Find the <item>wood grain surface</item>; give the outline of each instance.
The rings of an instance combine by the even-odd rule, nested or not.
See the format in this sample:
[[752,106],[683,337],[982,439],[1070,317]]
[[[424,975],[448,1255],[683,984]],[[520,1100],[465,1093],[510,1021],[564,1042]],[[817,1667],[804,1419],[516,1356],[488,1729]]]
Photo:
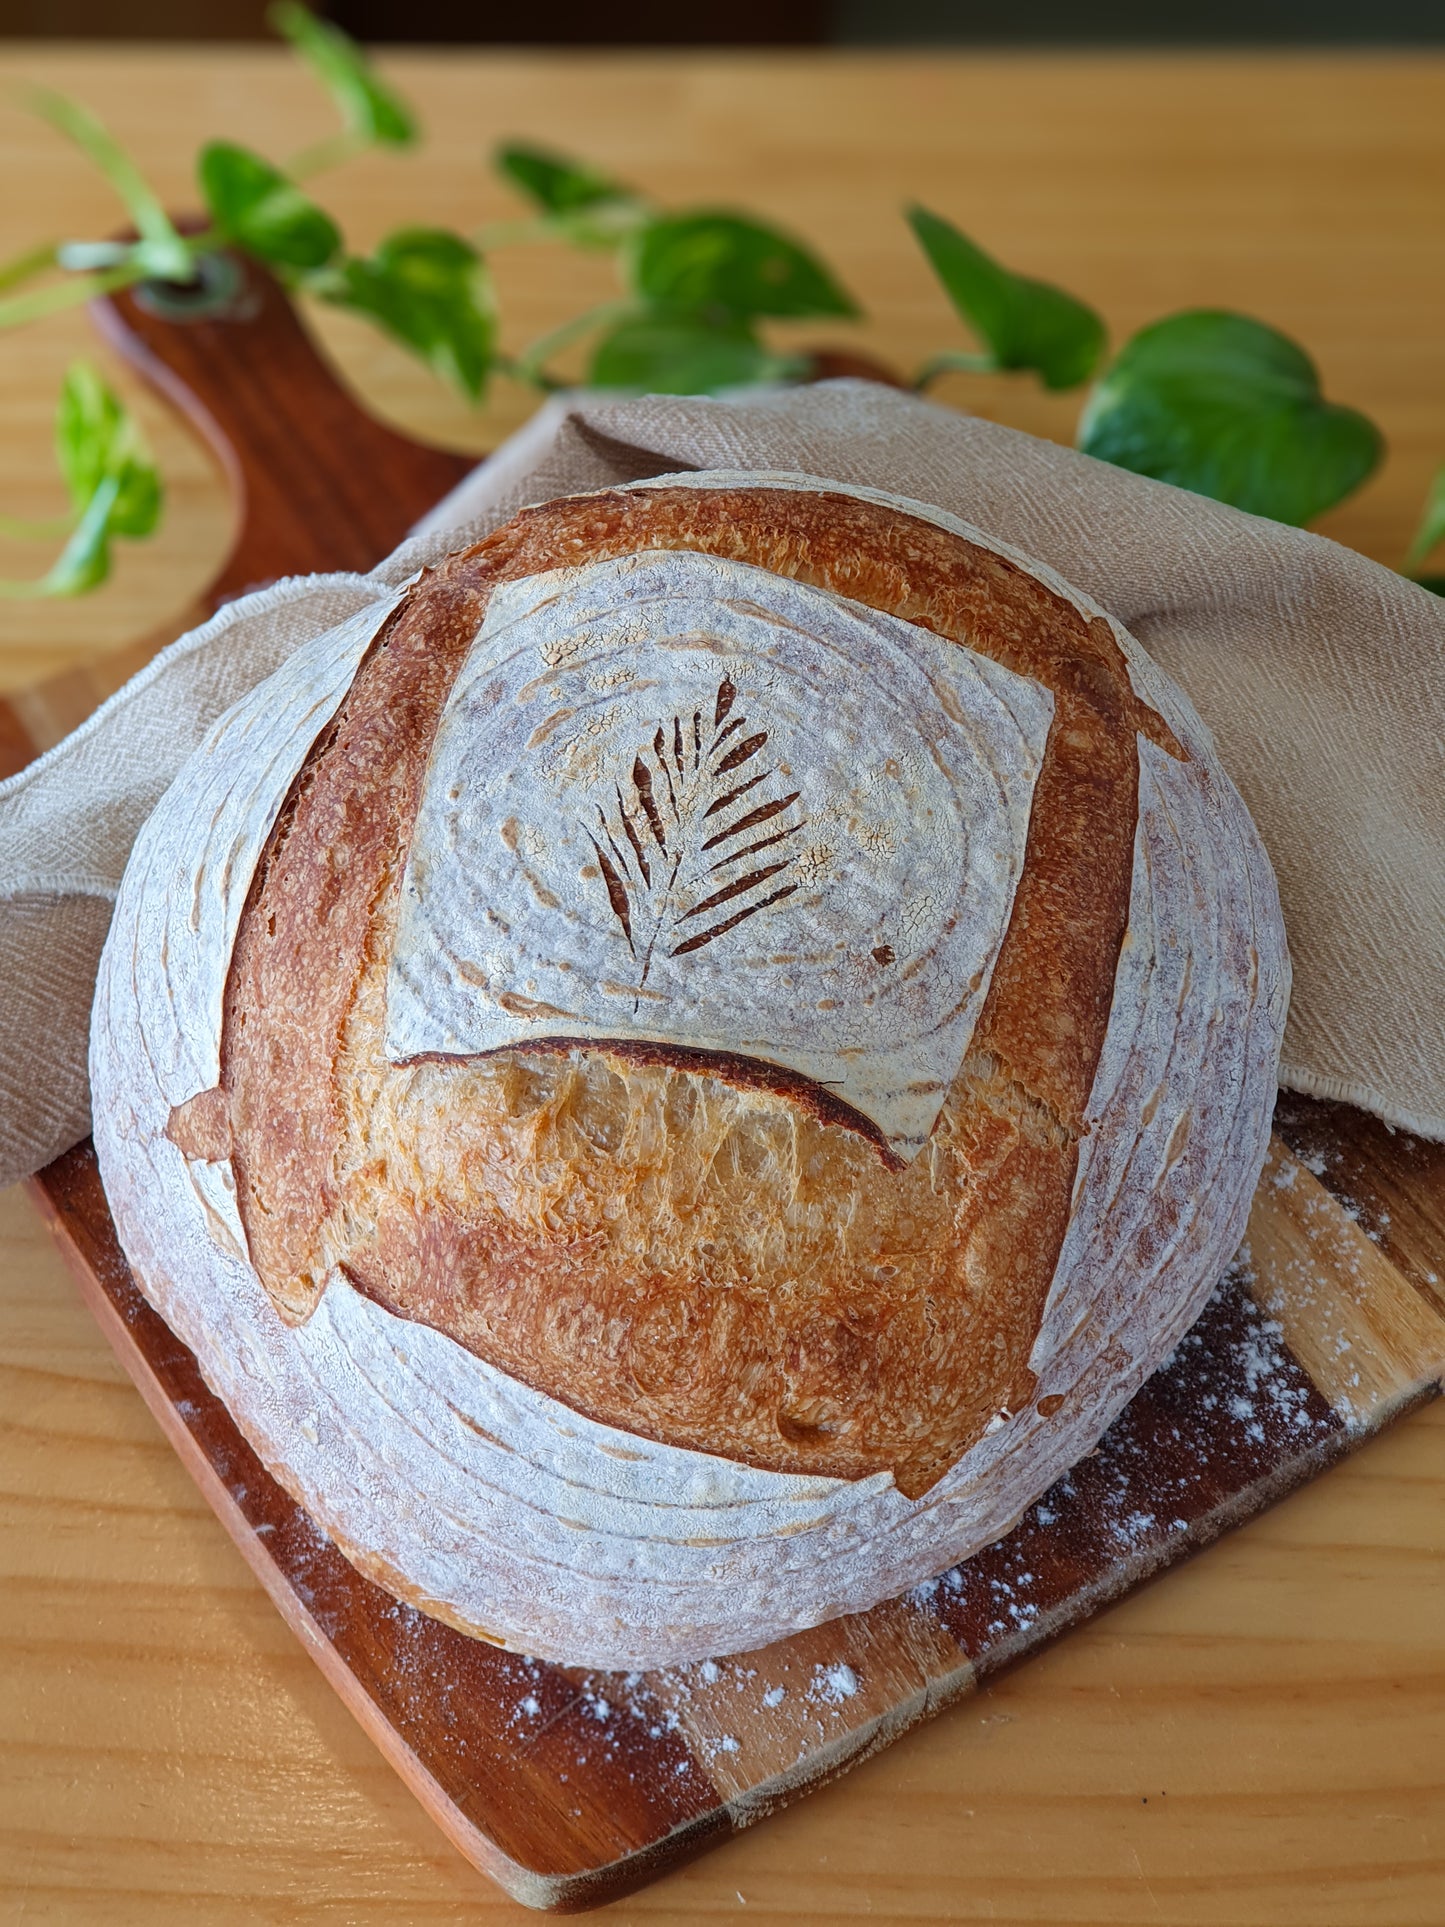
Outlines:
[[[922,1919],[1435,1922],[1445,1919],[1443,1533],[1440,1406],[1404,1424],[1271,1515],[802,1807],[617,1909],[617,1918],[693,1920],[747,1911],[765,1920]],[[409,175],[431,213],[491,202],[473,166],[480,141],[516,129],[573,141],[675,195],[728,192],[805,225],[875,299],[873,345],[904,359],[938,343],[947,318],[882,227],[881,197],[919,191],[966,220],[969,199],[1037,250],[1027,265],[1075,281],[1121,325],[1183,300],[1232,299],[1286,322],[1312,343],[1334,388],[1385,418],[1419,483],[1441,441],[1440,251],[1427,186],[1443,145],[1439,63],[1286,62],[617,62],[473,60],[397,63],[431,112],[445,171]],[[312,1673],[77,1311],[23,1203],[6,1198],[0,1297],[0,1557],[6,1604],[0,1623],[1,1918],[64,1920],[505,1920],[520,1913],[451,1855]],[[315,130],[303,96],[259,60],[38,55],[26,71],[81,88],[136,144],[175,199],[195,133],[237,130],[280,153]],[[139,552],[110,601],[14,621],[13,685],[161,623],[213,574],[226,536],[223,502],[192,452],[171,436],[167,465],[182,483],[169,554]],[[1429,1296],[1431,1232],[1418,1185],[1381,1140],[1325,1145],[1318,1116],[1293,1149],[1307,1171],[1347,1162],[1361,1221]],[[40,353],[0,368],[23,431],[4,445],[6,507],[31,505],[43,484],[49,379]],[[410,429],[442,438],[459,428],[404,366],[338,337],[368,393]],[[32,177],[60,188],[6,204],[7,245],[33,238],[37,206],[81,232],[108,218],[96,192],[59,162]],[[1403,542],[1414,487],[1387,473],[1336,530],[1388,558]],[[517,311],[542,326],[580,298],[541,257],[519,269]],[[371,177],[371,194],[332,197],[355,227],[412,214]],[[1061,433],[1025,392],[1000,384],[982,395],[989,412]],[[42,139],[5,126],[23,156],[37,156]]]
[[[471,1862],[528,1906],[571,1912],[630,1894],[739,1830],[761,1823],[954,1704],[1369,1442],[1383,1425],[1439,1394],[1445,1374],[1445,1310],[1435,1289],[1445,1260],[1445,1150],[1404,1139],[1383,1161],[1425,1228],[1419,1265],[1406,1265],[1360,1217],[1380,1215],[1379,1199],[1337,1196],[1330,1183],[1342,1159],[1317,1148],[1316,1106],[1290,1106],[1301,1150],[1274,1140],[1239,1257],[1190,1333],[1091,1451],[995,1545],[904,1597],[729,1658],[628,1675],[545,1664],[462,1636],[362,1579],[272,1478],[203,1380],[194,1357],[140,1295],[116,1239],[91,1146],[82,1143],[38,1176],[32,1187],[94,1315],[164,1432],[303,1647],[439,1826]],[[1351,1141],[1353,1118],[1337,1106],[1323,1126]]]

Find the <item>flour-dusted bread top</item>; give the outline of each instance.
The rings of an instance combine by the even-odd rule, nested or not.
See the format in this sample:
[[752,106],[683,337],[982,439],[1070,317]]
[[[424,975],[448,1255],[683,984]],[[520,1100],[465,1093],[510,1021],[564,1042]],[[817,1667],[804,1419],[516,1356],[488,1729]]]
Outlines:
[[651,550],[499,584],[441,714],[410,838],[387,979],[385,1055],[394,1063],[429,1055],[460,1058],[540,1040],[681,1045],[800,1075],[800,1089],[907,1161],[927,1142],[979,1016],[1023,867],[1030,809],[1054,707],[1043,687],[918,626],[741,561],[684,550]]
[[[560,1657],[624,1666],[736,1649],[887,1596],[992,1539],[1084,1450],[1188,1326],[1237,1242],[1266,1141],[1288,974],[1272,879],[1252,827],[1189,706],[1116,626],[1050,575],[929,509],[802,477],[688,477],[544,505],[419,580],[363,647],[322,638],[223,723],[148,825],[126,879],[98,994],[93,1068],[102,1169],[137,1273],[269,1463],[366,1571],[467,1629]],[[290,745],[257,761],[256,717]]]

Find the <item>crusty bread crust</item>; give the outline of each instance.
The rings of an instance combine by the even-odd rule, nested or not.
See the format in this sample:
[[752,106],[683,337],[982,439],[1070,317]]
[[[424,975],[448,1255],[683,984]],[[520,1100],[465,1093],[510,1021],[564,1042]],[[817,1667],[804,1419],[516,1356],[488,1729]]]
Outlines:
[[[271,830],[310,785],[313,754],[404,592],[384,589],[337,627],[312,637],[218,721],[141,830],[123,879],[98,978],[90,1046],[96,1149],[118,1231],[140,1287],[185,1344],[267,1468],[365,1573],[450,1624],[562,1663],[632,1670],[746,1650],[905,1592],[996,1539],[1083,1454],[1183,1337],[1238,1244],[1266,1149],[1290,973],[1274,880],[1257,834],[1191,706],[1125,631],[1053,574],[930,506],[800,474],[667,477],[670,490],[843,495],[949,531],[1109,627],[1142,704],[1138,759],[1132,892],[1058,1260],[1028,1365],[1039,1377],[1034,1397],[986,1431],[920,1498],[904,1497],[887,1469],[863,1479],[790,1475],[601,1423],[485,1359],[411,1310],[397,1316],[332,1267],[312,1315],[288,1326],[251,1264],[235,1191],[232,1093],[221,1080],[227,989],[242,914],[256,907]],[[488,1043],[507,1073],[518,1157],[492,1109],[434,1104],[421,1081],[373,1089],[360,956],[338,1016],[362,1047],[349,1061],[339,1036],[307,1032],[331,1085],[334,1203],[301,1198],[293,1220],[321,1254],[355,1236],[345,1201],[368,1207],[369,1187],[479,1196],[478,1152],[560,1240],[583,1132],[598,1164],[653,1169],[659,1116],[638,1103],[640,1134],[620,1139],[612,1086],[542,1104],[527,1075],[568,1061]],[[609,1239],[707,1207],[721,1225],[745,1225],[827,1183],[827,1209],[778,1219],[776,1249],[797,1254],[828,1230],[856,1251],[860,1210],[839,1226],[839,1139],[882,1167],[877,1149],[846,1127],[795,1170],[795,1190],[749,1184],[783,1127],[758,1110],[727,1114],[733,1088],[720,1076],[666,1084],[665,1146],[696,1159],[713,1124],[726,1127],[703,1187],[613,1192]],[[570,608],[545,645],[564,648],[599,579],[645,583],[652,614],[628,635],[709,639],[706,615],[666,586],[735,572],[717,609],[756,607],[833,647],[836,624],[860,625],[908,659],[908,624],[715,557],[654,551],[484,591],[490,625],[520,652],[545,646],[518,610]],[[982,675],[1032,716],[1021,748],[981,746],[980,772],[1026,784],[1005,832],[1010,887],[987,921],[990,965],[974,986],[986,999],[1021,868],[1053,700],[996,665],[959,662],[957,688]],[[976,1058],[977,1118],[1009,1117],[1046,1145],[1058,1127],[1045,1106]],[[758,981],[779,1018],[798,937],[762,917]],[[419,834],[439,795],[437,758],[427,768],[402,897],[441,908]],[[553,939],[543,919],[531,948],[475,952],[497,1004]],[[860,780],[907,739],[863,724]],[[865,921],[866,946],[833,945],[864,978],[888,923]],[[809,775],[809,823],[821,820],[816,760],[796,735],[784,753]],[[277,1055],[279,1113],[305,1088],[307,1068]],[[478,875],[484,848],[461,836],[452,891]],[[364,936],[379,924],[389,871],[373,864]],[[827,763],[831,798],[852,770],[845,748]],[[539,1187],[538,1143],[556,1157],[555,1192]],[[920,658],[947,665],[951,645],[919,634]],[[340,843],[333,877],[341,900],[355,850]],[[252,1229],[281,1243],[287,1225],[256,1210]],[[876,1297],[891,1309],[901,1266],[877,1280]],[[495,759],[510,784],[537,731],[527,720],[521,761]],[[324,929],[309,940],[313,967],[330,969]],[[794,1280],[773,1274],[779,1296],[805,1301]],[[479,1061],[412,1068],[479,1074]],[[1173,749],[1149,710],[1165,718],[1188,754]],[[462,931],[448,956],[473,965]],[[495,644],[480,634],[467,674]],[[764,684],[741,650],[744,686]],[[598,959],[617,939],[599,922]],[[725,1158],[733,1187],[710,1188]]]
[[[394,1313],[429,1324],[520,1380],[619,1430],[776,1470],[856,1479],[889,1468],[904,1495],[921,1494],[1035,1384],[1028,1366],[1067,1224],[1086,1109],[1109,1018],[1133,875],[1140,733],[1180,755],[1163,720],[1136,697],[1114,633],[1005,559],[925,520],[839,493],[658,487],[548,503],[422,579],[379,639],[277,821],[241,923],[228,985],[222,1063],[239,1205],[255,1269],[285,1317],[309,1316],[333,1264]],[[685,1067],[630,1050],[514,1050],[465,1061],[389,1065],[382,1047],[386,975],[401,875],[429,747],[447,694],[496,584],[543,570],[669,547],[720,555],[793,577],[927,627],[1046,685],[1056,703],[1013,912],[971,1047],[924,1154],[898,1170],[863,1133],[725,1060]]]

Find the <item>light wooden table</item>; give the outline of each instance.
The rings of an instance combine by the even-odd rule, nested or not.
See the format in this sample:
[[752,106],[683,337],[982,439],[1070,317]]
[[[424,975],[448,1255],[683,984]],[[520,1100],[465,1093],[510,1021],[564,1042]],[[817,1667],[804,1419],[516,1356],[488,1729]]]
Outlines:
[[[1445,61],[1429,58],[1108,59],[430,55],[388,62],[424,110],[432,138],[420,155],[360,163],[322,191],[357,240],[417,216],[467,226],[506,208],[480,164],[486,146],[511,132],[572,146],[670,200],[731,200],[768,210],[818,240],[871,309],[857,340],[905,366],[960,338],[895,212],[914,195],[954,217],[1011,261],[1090,296],[1118,335],[1171,308],[1217,303],[1261,313],[1309,344],[1333,393],[1374,413],[1393,444],[1389,466],[1325,528],[1386,562],[1398,559],[1431,469],[1445,456]],[[1320,1927],[1445,1921],[1445,1409],[1436,1405],[1183,1570],[789,1813],[610,1912],[620,1922],[964,1921]],[[0,1196],[0,1921],[75,1923],[499,1923],[530,1918],[471,1872],[424,1819],[286,1632],[99,1340],[27,1203]],[[309,86],[267,53],[25,49],[0,60],[0,78],[34,77],[78,92],[103,114],[179,206],[199,139],[226,132],[282,157],[326,126]],[[210,577],[226,543],[227,507],[205,460],[169,417],[139,398],[172,489],[162,538],[125,556],[112,587],[84,604],[0,606],[0,687],[15,688],[164,624]],[[49,417],[65,360],[89,347],[83,320],[5,338],[0,364],[0,511],[32,513],[53,497]],[[103,187],[48,134],[0,104],[0,258],[43,236],[103,233],[115,218]],[[523,417],[526,398],[505,389],[469,418],[405,358],[343,318],[325,316],[324,338],[378,411],[416,432],[483,449]],[[607,265],[537,252],[504,263],[501,287],[514,345],[611,289]],[[1076,404],[1015,381],[959,381],[952,398],[1039,432],[1068,436]],[[38,559],[7,544],[6,575]]]

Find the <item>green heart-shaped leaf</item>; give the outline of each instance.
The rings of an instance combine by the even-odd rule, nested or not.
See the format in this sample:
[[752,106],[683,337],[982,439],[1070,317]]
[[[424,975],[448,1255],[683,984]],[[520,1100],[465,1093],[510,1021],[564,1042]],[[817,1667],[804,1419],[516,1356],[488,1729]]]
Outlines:
[[1364,414],[1323,399],[1317,370],[1302,349],[1276,330],[1251,318],[1227,312],[1188,311],[1152,324],[1130,339],[1093,391],[1079,426],[1078,445],[1093,456],[1283,522],[1302,525],[1359,486],[1380,460],[1384,440]]
[[730,320],[714,323],[695,315],[650,312],[626,316],[603,334],[593,351],[587,379],[593,386],[629,388],[656,393],[703,394],[749,383],[787,378],[800,372],[800,359],[771,354],[744,321]]
[[730,316],[856,316],[860,310],[818,257],[774,227],[728,212],[700,211],[655,217],[638,230],[628,243],[626,266],[631,286],[648,302],[673,310],[714,311]]
[[[908,221],[957,312],[987,347],[993,365],[1000,370],[1034,370],[1050,389],[1066,389],[1085,381],[1095,368],[1107,337],[1103,321],[1094,310],[1056,286],[1014,273],[1002,266],[948,221],[917,204],[908,210]],[[926,369],[923,379],[956,361],[944,355]]]
[[268,160],[239,145],[213,141],[202,150],[198,166],[199,183],[207,206],[222,234],[259,258],[282,268],[315,269],[331,260],[342,243],[337,225]]
[[381,145],[402,146],[412,143],[418,134],[415,116],[403,98],[377,75],[362,49],[340,27],[319,18],[297,0],[277,0],[266,16],[274,28],[289,41],[329,93],[348,127],[358,136]]
[[55,434],[58,460],[71,497],[74,521],[61,554],[44,576],[27,582],[0,582],[0,597],[8,599],[56,598],[82,594],[100,585],[110,573],[110,545],[114,536],[140,537],[150,533],[159,521],[163,494],[157,470],[132,418],[92,365],[78,360],[68,369],[57,411]]
[[316,285],[325,300],[368,316],[472,400],[480,399],[495,353],[496,321],[490,276],[483,259],[467,240],[444,229],[406,228],[389,235],[370,258],[350,258]]
[[637,200],[632,191],[583,162],[526,143],[512,142],[501,145],[493,155],[496,169],[546,214],[570,214],[608,202]]
[[105,520],[107,534],[137,537],[151,533],[160,518],[161,486],[157,469],[136,424],[114,392],[90,363],[76,360],[67,371],[56,416],[56,453],[76,512],[84,517],[106,481],[115,482]]

